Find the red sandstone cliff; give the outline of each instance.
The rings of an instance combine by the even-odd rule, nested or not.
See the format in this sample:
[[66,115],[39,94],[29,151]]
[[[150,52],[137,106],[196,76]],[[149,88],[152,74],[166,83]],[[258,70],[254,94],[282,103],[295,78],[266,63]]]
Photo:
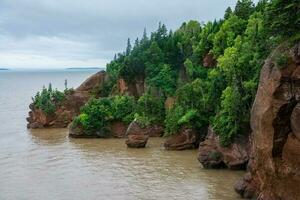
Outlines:
[[[253,141],[250,161],[248,166],[249,171],[245,177],[237,183],[235,187],[236,191],[246,198],[258,197],[261,200],[300,200],[300,42],[292,48],[282,46],[275,50],[270,58],[266,60],[265,64],[262,69],[261,73],[259,86],[251,114],[251,124]],[[281,55],[285,55],[287,61],[283,66],[279,66],[277,58]]]

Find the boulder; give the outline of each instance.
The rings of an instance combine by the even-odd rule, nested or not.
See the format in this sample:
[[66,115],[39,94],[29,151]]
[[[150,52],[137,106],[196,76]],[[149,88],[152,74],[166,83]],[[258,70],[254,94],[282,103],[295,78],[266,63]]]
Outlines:
[[127,146],[131,148],[144,148],[146,145],[149,138],[149,130],[150,129],[141,127],[139,123],[137,121],[133,121],[129,126],[126,132],[127,139],[126,142]]
[[183,127],[179,133],[170,137],[164,142],[164,146],[166,150],[179,150],[194,149],[198,147],[199,145],[200,140],[198,135],[196,131],[194,129],[186,128],[188,127]]
[[237,182],[234,187],[235,191],[239,194],[245,198],[251,198],[255,197],[255,193],[257,189],[257,187],[254,180],[253,179],[250,173],[249,172]]
[[249,149],[250,147],[248,142],[249,138],[246,136],[241,136],[237,138],[230,146],[224,147],[220,145],[219,137],[215,134],[211,126],[208,129],[208,133],[205,141],[200,143],[199,147],[199,151],[198,160],[202,164],[204,168],[227,168],[235,170],[245,169],[249,159]]
[[94,74],[84,81],[76,90],[78,92],[89,92],[93,90],[94,88],[98,87],[98,88],[102,86],[102,85],[105,81],[107,77],[105,71],[101,71]]
[[127,146],[130,148],[145,148],[146,145],[149,137],[148,135],[144,135],[140,134],[142,135],[128,135],[128,137],[126,141]]
[[[259,85],[256,97],[251,112],[251,125],[253,141],[251,152],[251,157],[248,167],[249,173],[245,176],[251,176],[251,178],[245,178],[240,181],[239,185],[244,185],[236,190],[244,197],[251,197],[246,189],[255,185],[255,195],[261,200],[275,200],[279,199],[292,200],[298,200],[300,196],[299,184],[300,186],[300,160],[299,119],[300,111],[299,107],[300,95],[300,43],[291,48],[286,45],[282,45],[272,52],[271,57],[266,60],[261,72]],[[280,54],[285,54],[288,58],[287,66],[278,66],[276,59]]]

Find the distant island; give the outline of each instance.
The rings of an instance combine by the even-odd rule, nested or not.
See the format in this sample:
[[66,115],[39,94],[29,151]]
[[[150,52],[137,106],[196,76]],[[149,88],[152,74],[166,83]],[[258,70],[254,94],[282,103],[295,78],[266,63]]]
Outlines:
[[65,69],[69,70],[84,70],[88,69],[89,70],[99,69],[103,69],[105,68],[95,67],[72,67],[68,68]]
[[0,70],[4,70],[3,71],[5,70],[6,71],[10,69],[6,68],[0,68]]

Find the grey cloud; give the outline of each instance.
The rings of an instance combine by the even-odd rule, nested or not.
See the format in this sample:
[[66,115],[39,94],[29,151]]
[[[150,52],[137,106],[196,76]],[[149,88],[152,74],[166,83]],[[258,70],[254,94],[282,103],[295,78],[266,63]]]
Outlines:
[[[101,60],[100,65],[104,65],[115,53],[120,51],[125,48],[126,40],[129,37],[133,39],[141,34],[145,26],[149,32],[155,30],[160,20],[170,28],[174,29],[178,27],[182,22],[193,19],[201,21],[207,21],[222,17],[225,9],[229,6],[234,6],[235,0],[154,0],[87,0],[0,0],[0,56],[16,54],[16,58],[21,55],[36,55],[54,59],[56,57],[67,59],[72,63],[84,63],[85,60]],[[5,64],[9,63],[8,57]],[[15,66],[13,60],[11,66]],[[18,67],[22,67],[19,61]],[[0,66],[4,64],[0,61]],[[28,60],[27,65],[31,65]]]

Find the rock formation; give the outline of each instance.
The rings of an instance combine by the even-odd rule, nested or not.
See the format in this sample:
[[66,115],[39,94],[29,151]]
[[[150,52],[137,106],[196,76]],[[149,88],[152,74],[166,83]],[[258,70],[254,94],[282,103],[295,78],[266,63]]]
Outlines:
[[250,151],[249,138],[246,136],[241,136],[237,138],[231,145],[227,147],[223,147],[220,145],[219,138],[213,131],[212,127],[208,127],[208,134],[204,142],[200,142],[199,149],[198,161],[202,164],[204,168],[218,168],[241,169],[245,169],[249,159],[249,149]]
[[211,68],[216,66],[217,64],[217,63],[216,59],[215,59],[213,54],[211,53],[207,53],[204,58],[203,61],[203,66],[207,68]]
[[131,83],[126,82],[124,79],[119,79],[117,83],[118,91],[119,94],[123,95],[125,94],[137,97],[142,96],[145,91],[146,87],[145,81],[143,77],[136,77],[136,79]]
[[67,127],[70,122],[72,122],[73,118],[79,114],[80,108],[82,106],[89,100],[93,91],[94,90],[101,87],[104,82],[106,78],[106,72],[102,71],[95,74],[90,77],[75,90],[66,94],[65,100],[63,101],[62,105],[57,108],[54,114],[49,115],[45,114],[42,110],[37,108],[32,104],[29,107],[31,111],[29,112],[29,116],[27,119],[28,122],[27,127],[32,129],[37,128],[47,128],[49,127],[54,128],[58,128]]
[[142,128],[137,121],[133,121],[129,126],[126,133],[127,138],[126,143],[128,147],[133,148],[144,148],[146,145],[149,138],[149,129],[147,128]]
[[[249,170],[248,174],[241,180],[235,186],[236,191],[246,198],[256,196],[261,200],[298,200],[300,196],[300,138],[299,134],[300,118],[300,42],[292,48],[281,46],[273,52],[272,56],[266,60],[265,64],[262,69],[261,73],[259,86],[251,114],[251,124],[253,141],[251,153],[251,157],[248,168]],[[285,54],[287,62],[282,66],[282,62],[278,62],[278,57]]]
[[180,150],[193,149],[198,148],[200,140],[200,137],[194,129],[186,128],[188,127],[183,127],[178,134],[174,135],[170,137],[164,142],[164,146],[166,150]]

